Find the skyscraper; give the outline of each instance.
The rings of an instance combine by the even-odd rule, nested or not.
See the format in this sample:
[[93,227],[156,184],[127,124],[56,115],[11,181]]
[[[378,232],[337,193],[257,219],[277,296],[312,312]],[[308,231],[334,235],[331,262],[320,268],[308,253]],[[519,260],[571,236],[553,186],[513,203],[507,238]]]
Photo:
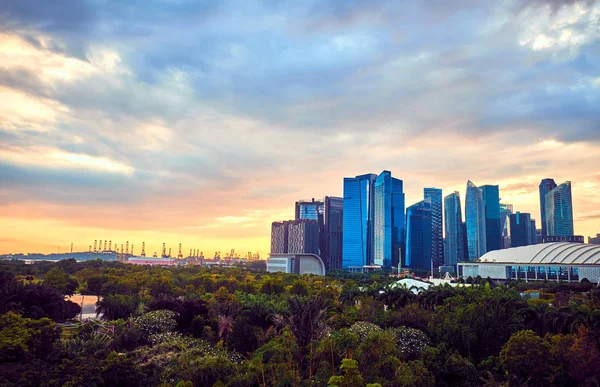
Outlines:
[[407,208],[406,218],[407,220],[406,226],[407,230],[406,247],[406,256],[404,266],[415,269],[429,270],[431,266],[432,252],[432,211],[431,198],[428,198]]
[[282,222],[272,222],[271,243],[271,253],[275,254],[288,253],[288,229],[289,221],[284,221]]
[[550,191],[545,196],[545,211],[547,236],[574,236],[572,198],[571,183],[572,182],[568,181],[559,185]]
[[539,186],[540,206],[540,216],[542,228],[542,239],[545,243],[547,234],[546,214],[545,199],[547,193],[549,192],[557,186],[554,180],[550,178],[546,178],[541,181]]
[[536,221],[533,219],[531,219],[531,225],[530,232],[531,230],[530,243],[528,244],[533,245],[537,244],[537,238]]
[[502,239],[500,213],[500,208],[499,185],[485,185],[480,187],[482,191],[485,208],[486,245],[486,252],[501,249],[502,245]]
[[439,266],[444,265],[444,251],[443,228],[442,194],[442,190],[435,188],[424,188],[424,199],[431,198],[432,214],[432,257],[434,269],[437,270]]
[[528,213],[522,213],[518,211],[510,216],[511,247],[517,247],[526,246],[532,244],[532,228],[531,215]]
[[510,216],[513,212],[513,204],[508,204],[500,203],[500,214],[502,243],[502,249],[511,248],[510,231]]
[[319,224],[317,220],[309,219],[300,219],[288,222],[288,249],[283,253],[306,254],[314,254],[319,255]]
[[482,191],[469,180],[467,184],[466,199],[466,207],[465,211],[468,253],[468,261],[474,261],[486,253],[486,238],[485,215],[485,204],[484,204]]
[[366,265],[370,265],[373,261],[373,223],[374,197],[373,186],[377,175],[373,174],[367,174],[349,178],[344,178],[343,221],[343,243],[342,266],[344,269],[355,268],[361,268]]
[[462,212],[459,192],[455,192],[444,197],[445,229],[445,233],[446,237],[445,242],[445,260],[444,264],[455,266],[457,263],[465,260],[464,240],[465,236],[463,231]]
[[393,265],[397,265],[399,261],[401,243],[404,232],[404,204],[403,181],[392,177],[390,171],[383,171],[376,179],[374,183],[374,212],[373,263],[388,269]]
[[342,266],[343,210],[343,198],[325,196],[325,213],[324,252],[326,268],[329,270],[341,270]]
[[327,270],[341,270],[342,245],[343,215],[343,198],[331,197],[325,196],[324,201],[308,200],[301,200],[296,202],[295,209],[296,220],[303,219],[309,219],[318,221],[319,227],[319,254],[323,261]]

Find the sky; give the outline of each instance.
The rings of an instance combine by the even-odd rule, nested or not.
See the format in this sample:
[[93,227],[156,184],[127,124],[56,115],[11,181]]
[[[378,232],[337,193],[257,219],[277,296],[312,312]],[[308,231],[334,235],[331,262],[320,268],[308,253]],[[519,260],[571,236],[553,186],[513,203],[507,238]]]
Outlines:
[[66,251],[73,242],[75,251],[85,251],[95,239],[134,244],[136,254],[145,240],[147,255],[160,250],[163,242],[174,249],[182,242],[184,254],[196,247],[209,257],[216,251],[259,252],[263,258],[270,249],[270,223],[293,218],[295,200],[343,195],[343,177],[389,170],[404,182],[407,206],[421,200],[424,187],[441,187],[446,195],[458,189],[463,199],[467,182],[500,185],[502,200],[539,221],[538,184],[545,177],[573,183],[575,233],[587,236],[600,233],[600,3],[592,1],[443,1],[327,0],[315,1],[61,0],[0,0],[0,253]]

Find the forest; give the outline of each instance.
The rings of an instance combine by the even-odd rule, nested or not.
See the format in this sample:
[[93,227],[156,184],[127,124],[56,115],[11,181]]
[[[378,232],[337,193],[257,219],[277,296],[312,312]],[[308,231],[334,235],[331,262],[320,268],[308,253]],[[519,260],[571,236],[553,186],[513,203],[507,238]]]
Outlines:
[[[247,268],[143,267],[115,262],[66,260],[55,263],[43,262],[27,265],[20,261],[0,261],[0,386],[234,386],[353,386],[598,386],[600,382],[600,289],[590,283],[519,283],[495,284],[488,279],[469,278],[464,286],[437,285],[416,293],[404,286],[393,286],[398,279],[383,273],[360,274],[334,273],[325,277],[264,272],[259,265]],[[97,299],[98,320],[77,318],[82,308],[68,298],[78,293]]]

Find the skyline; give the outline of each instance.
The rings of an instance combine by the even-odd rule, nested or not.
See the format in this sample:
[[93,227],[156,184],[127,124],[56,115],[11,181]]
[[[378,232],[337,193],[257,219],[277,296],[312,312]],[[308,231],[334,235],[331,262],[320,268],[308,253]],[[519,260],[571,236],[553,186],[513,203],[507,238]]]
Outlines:
[[444,196],[459,190],[464,207],[466,181],[500,186],[501,201],[531,215],[541,229],[538,186],[543,178],[572,182],[575,234],[587,237],[600,233],[600,108],[600,5],[596,2],[500,2],[492,4],[416,4],[404,6],[385,1],[340,3],[334,1],[270,4],[263,2],[235,1],[216,4],[191,2],[145,4],[142,8],[118,2],[96,3],[65,1],[62,8],[33,1],[7,1],[0,18],[0,252],[56,252],[58,245],[67,250],[71,242],[82,251],[99,238],[134,243],[138,253],[144,240],[147,254],[166,245],[198,248],[206,254],[229,251],[269,253],[271,222],[294,217],[294,203],[300,199],[343,196],[343,177],[388,170],[404,182],[406,208],[422,200],[424,186],[441,188]]

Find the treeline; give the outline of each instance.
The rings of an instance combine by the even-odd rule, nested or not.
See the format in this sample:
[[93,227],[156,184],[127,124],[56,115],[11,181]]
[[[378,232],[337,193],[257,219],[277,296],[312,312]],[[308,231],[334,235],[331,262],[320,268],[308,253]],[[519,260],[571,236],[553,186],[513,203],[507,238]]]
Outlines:
[[[343,273],[324,277],[259,272],[236,268],[152,268],[98,261],[80,263],[71,260],[27,265],[17,262],[0,262],[0,385],[39,386],[408,386],[497,386],[598,385],[600,378],[600,291],[591,284],[538,283],[533,285],[517,282],[497,287],[486,279],[476,278],[472,287],[437,286],[416,294],[411,289],[392,285],[396,280],[381,274],[349,276]],[[103,323],[68,323],[81,309],[64,297],[76,293],[98,297],[97,309]],[[541,296],[529,299],[519,293],[533,291]]]

